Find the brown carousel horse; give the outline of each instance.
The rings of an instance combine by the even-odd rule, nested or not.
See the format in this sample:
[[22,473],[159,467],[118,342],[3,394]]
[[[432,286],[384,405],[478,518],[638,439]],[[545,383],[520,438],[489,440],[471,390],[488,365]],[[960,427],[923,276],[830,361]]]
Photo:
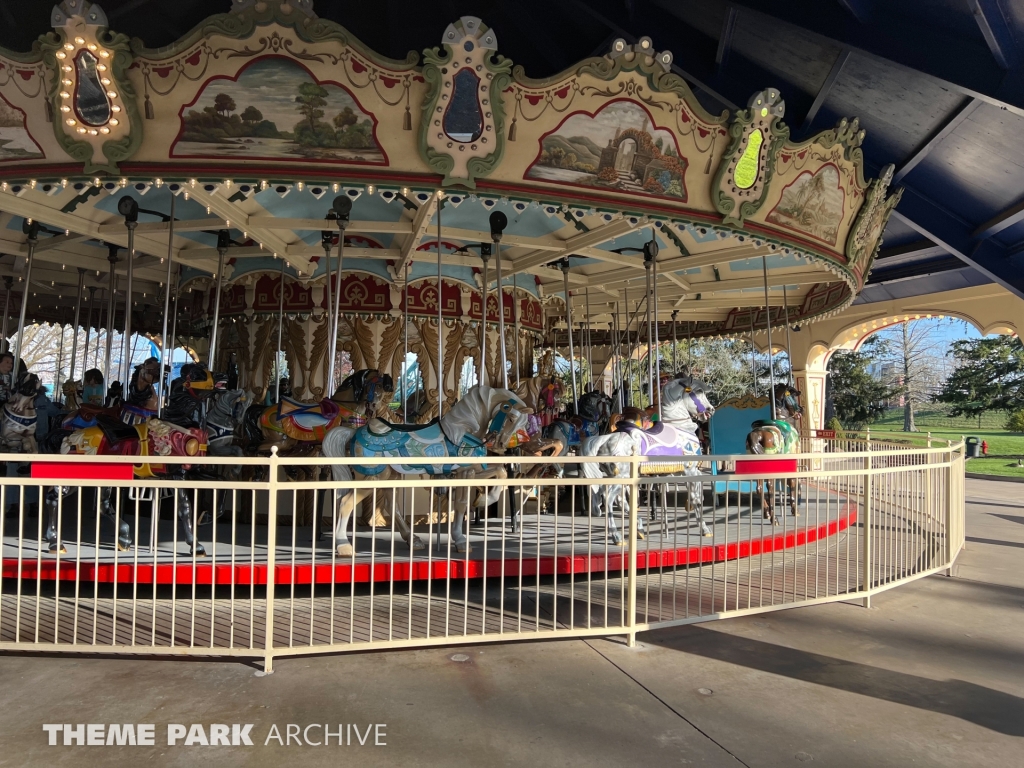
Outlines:
[[361,427],[374,415],[381,404],[386,404],[394,390],[393,378],[375,369],[364,369],[355,372],[345,379],[330,398],[312,403],[283,397],[280,403],[271,406],[253,405],[246,410],[244,427],[250,451],[267,455],[273,446],[277,446],[280,455],[315,455],[327,432],[338,426]]
[[[211,373],[202,363],[183,365],[180,378],[172,382],[169,402],[161,419],[152,418],[143,423],[131,425],[107,414],[98,415],[95,426],[75,430],[59,429],[47,435],[45,442],[50,451],[73,455],[110,455],[157,458],[161,456],[190,457],[205,456],[207,448],[207,432],[200,426],[199,415],[203,402],[224,385],[226,376]],[[77,490],[75,486],[52,486],[45,493],[48,521],[46,535],[50,553],[67,552],[60,540],[57,521],[59,501]],[[122,516],[119,520],[113,498],[115,488],[109,486],[99,489],[99,510],[116,524],[118,531],[118,549],[130,550],[132,539],[130,526]],[[177,489],[177,512],[191,553],[199,557],[207,555],[203,546],[194,539],[190,489],[183,486]],[[188,465],[147,463],[134,464],[134,477],[186,480],[191,472]],[[157,524],[158,501],[154,501],[152,526]]]

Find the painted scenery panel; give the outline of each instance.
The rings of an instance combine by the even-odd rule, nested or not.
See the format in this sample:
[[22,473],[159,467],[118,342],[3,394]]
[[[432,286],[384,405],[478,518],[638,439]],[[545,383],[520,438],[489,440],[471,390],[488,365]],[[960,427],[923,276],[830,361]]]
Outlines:
[[623,192],[651,194],[687,200],[685,180],[687,160],[680,155],[672,132],[654,127],[650,114],[635,102],[619,101],[608,104],[593,115],[578,113],[571,115],[554,131],[542,137],[540,154],[525,174],[528,179],[610,189]]
[[835,245],[842,220],[845,195],[839,184],[839,173],[835,166],[830,164],[822,167],[812,175],[809,171],[805,171],[783,190],[780,201],[766,218],[769,222],[790,229],[803,232],[817,239]]
[[227,157],[329,161],[377,164],[386,164],[387,160],[376,139],[374,117],[363,110],[347,90],[337,84],[317,82],[307,70],[289,59],[267,58],[252,63],[234,79],[223,77],[215,78],[205,85],[193,104],[183,108],[181,133],[172,148],[170,155],[180,157]]
[[44,156],[41,149],[31,136],[25,126],[25,116],[23,112],[0,98],[0,161],[39,158]]

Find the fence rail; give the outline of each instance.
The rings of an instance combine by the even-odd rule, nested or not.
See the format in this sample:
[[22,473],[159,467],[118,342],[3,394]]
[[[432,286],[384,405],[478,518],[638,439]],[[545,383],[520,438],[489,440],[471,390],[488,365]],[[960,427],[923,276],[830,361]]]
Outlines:
[[[836,600],[868,600],[879,591],[950,567],[964,542],[963,444],[920,446],[870,439],[806,438],[785,472],[776,471],[775,457],[696,456],[687,474],[656,475],[656,457],[604,458],[605,478],[584,478],[579,467],[602,459],[465,458],[466,465],[492,473],[484,481],[463,471],[435,479],[385,473],[366,480],[333,480],[332,467],[367,464],[357,459],[225,458],[189,460],[193,480],[82,480],[80,457],[18,456],[32,469],[45,463],[51,480],[16,475],[1,478],[0,650],[262,657],[269,672],[275,656],[564,636],[627,635],[659,627]],[[123,458],[89,458],[96,471]],[[195,533],[196,547],[188,545],[185,520]],[[199,469],[218,475],[203,480]]]

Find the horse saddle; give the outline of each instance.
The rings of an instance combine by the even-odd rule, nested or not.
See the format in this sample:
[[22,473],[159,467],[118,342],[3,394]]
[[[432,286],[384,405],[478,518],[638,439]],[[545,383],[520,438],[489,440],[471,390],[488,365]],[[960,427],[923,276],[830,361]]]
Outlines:
[[111,420],[120,422],[120,413],[117,409],[104,407],[93,404],[83,403],[78,410],[67,415],[62,422],[62,429],[74,430],[97,426],[98,419],[102,417]]
[[317,403],[306,403],[285,397],[280,403],[265,410],[260,420],[261,426],[273,431],[280,432],[293,439],[304,442],[321,442],[328,431],[336,426],[343,425],[355,428],[365,425],[366,419],[359,414],[341,406],[331,399],[325,399]]
[[[486,450],[483,441],[468,433],[458,447],[445,436],[437,418],[425,425],[405,424],[394,424],[375,418],[356,431],[352,444],[352,455],[356,457],[375,458],[426,459],[429,463],[413,463],[405,461],[389,465],[399,473],[412,474],[446,475],[456,470],[460,465],[444,459],[469,456],[486,456]],[[386,465],[357,465],[353,469],[366,476],[377,475],[384,471]]]

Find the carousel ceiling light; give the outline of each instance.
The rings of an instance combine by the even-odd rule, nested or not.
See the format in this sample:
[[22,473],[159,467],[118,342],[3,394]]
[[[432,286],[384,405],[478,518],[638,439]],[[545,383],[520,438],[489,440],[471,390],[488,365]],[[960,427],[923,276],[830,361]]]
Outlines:
[[85,45],[86,40],[80,36],[76,36],[74,39],[75,43],[79,45]]
[[96,51],[97,49],[97,45],[92,43],[91,43],[86,47],[91,51]]
[[108,58],[110,54],[109,55],[109,51],[103,50],[99,52],[99,55],[103,58]]
[[77,129],[78,133],[83,134],[87,133],[87,129],[83,127],[80,127]]
[[70,43],[65,43],[64,48],[69,51],[73,51],[74,49],[74,45]]
[[106,65],[102,64],[98,64],[100,65],[97,65],[97,70],[102,72],[107,70],[107,69]]
[[118,119],[114,118],[110,118],[109,123],[110,125],[115,126],[119,124],[119,123]]
[[104,77],[103,79],[102,77],[100,82],[104,85],[110,85],[111,82],[109,78]]
[[73,83],[72,79],[66,78],[65,79],[61,81],[63,85],[68,86],[70,87]]
[[162,187],[164,181],[160,178],[156,178],[154,181],[155,186],[158,188]]
[[107,134],[109,134],[110,130],[110,129],[106,127],[103,127],[99,129],[100,133]]
[[63,51],[59,51],[55,54],[57,58],[62,60],[66,58],[66,53]]
[[298,191],[302,191],[304,188],[304,184],[302,181],[298,181],[297,183],[296,181],[296,187]]
[[369,195],[373,195],[375,190],[375,186],[371,184],[367,186],[366,190]]
[[66,99],[70,98],[70,94],[65,91],[61,91],[59,95],[61,96],[59,97]]
[[61,109],[61,111],[66,113],[71,111],[70,107],[66,105],[62,105],[60,109]]
[[66,72],[71,72],[73,68],[69,65],[62,65],[62,70]]
[[112,99],[117,98],[117,94],[116,92],[111,90],[106,93],[107,96]]
[[72,126],[76,125],[77,121],[74,118],[70,118],[66,120],[67,125]]
[[340,187],[339,183],[335,181],[332,185],[332,190],[335,194],[339,191]]
[[121,110],[120,106],[114,104],[111,108],[114,113],[119,113]]

